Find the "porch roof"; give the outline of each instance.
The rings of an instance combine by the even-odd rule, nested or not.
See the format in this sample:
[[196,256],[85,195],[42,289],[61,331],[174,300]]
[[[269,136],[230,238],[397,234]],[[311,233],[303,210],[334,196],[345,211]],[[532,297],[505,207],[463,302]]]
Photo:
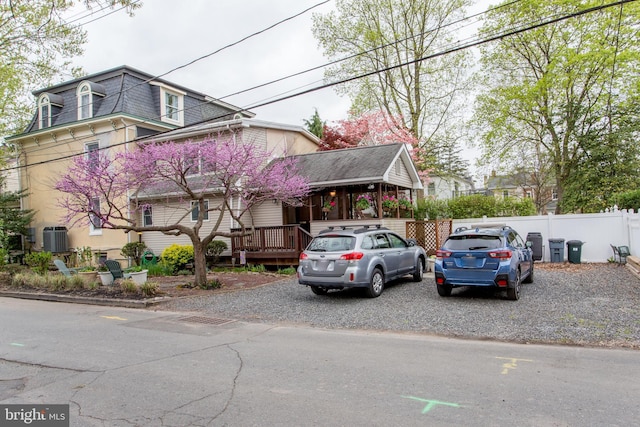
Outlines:
[[312,188],[370,183],[393,183],[391,179],[391,173],[397,160],[401,159],[409,174],[413,189],[423,189],[422,183],[408,150],[405,144],[396,143],[373,146],[366,146],[336,150],[322,151],[294,156],[298,161],[297,165],[300,173],[307,178]]

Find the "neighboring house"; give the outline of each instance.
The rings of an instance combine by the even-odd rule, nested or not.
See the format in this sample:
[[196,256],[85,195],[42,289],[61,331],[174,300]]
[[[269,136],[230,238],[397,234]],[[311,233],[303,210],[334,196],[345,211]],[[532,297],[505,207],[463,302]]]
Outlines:
[[524,198],[532,198],[539,214],[544,214],[555,211],[557,199],[557,194],[553,187],[544,187],[540,188],[534,177],[527,173],[518,173],[506,175],[498,175],[493,170],[490,176],[484,178],[484,189],[486,194],[499,198],[509,197]]
[[34,249],[56,252],[68,252],[71,248],[87,246],[112,258],[119,258],[121,246],[139,238],[116,230],[104,230],[96,222],[87,227],[75,227],[65,230],[66,225],[60,222],[65,212],[56,205],[59,194],[54,189],[55,181],[69,166],[71,157],[80,153],[90,157],[102,150],[112,153],[130,148],[135,139],[206,121],[228,120],[234,117],[252,117],[253,114],[195,91],[126,66],[116,68],[59,84],[32,92],[37,101],[37,109],[30,123],[23,133],[9,137],[7,141],[18,146],[19,177],[20,189],[28,189],[29,195],[23,202],[23,208],[36,210],[32,226],[35,230]]
[[447,176],[431,175],[430,173],[426,186],[426,197],[436,199],[449,199],[460,196],[474,194],[476,190],[472,179],[468,177]]

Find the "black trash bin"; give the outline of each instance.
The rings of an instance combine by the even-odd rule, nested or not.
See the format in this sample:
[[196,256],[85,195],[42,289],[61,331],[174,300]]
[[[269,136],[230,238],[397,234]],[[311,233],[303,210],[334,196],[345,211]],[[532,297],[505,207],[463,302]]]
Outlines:
[[584,242],[577,240],[567,240],[568,259],[569,263],[577,264],[581,264],[581,248]]
[[550,258],[550,262],[555,263],[562,263],[564,260],[564,245],[565,239],[549,239]]
[[543,259],[542,235],[541,233],[537,232],[529,232],[526,237],[526,241],[532,243],[531,250],[532,248],[533,261],[539,261]]

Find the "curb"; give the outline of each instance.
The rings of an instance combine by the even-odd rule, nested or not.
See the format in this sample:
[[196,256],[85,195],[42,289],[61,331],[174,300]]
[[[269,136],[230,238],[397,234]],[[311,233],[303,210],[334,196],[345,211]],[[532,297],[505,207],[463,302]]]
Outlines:
[[83,297],[64,295],[41,293],[13,292],[6,291],[0,291],[0,297],[5,297],[34,300],[40,300],[52,302],[72,303],[93,305],[108,306],[131,308],[146,308],[150,306],[170,300],[170,297],[158,297],[140,300],[114,299],[87,297]]

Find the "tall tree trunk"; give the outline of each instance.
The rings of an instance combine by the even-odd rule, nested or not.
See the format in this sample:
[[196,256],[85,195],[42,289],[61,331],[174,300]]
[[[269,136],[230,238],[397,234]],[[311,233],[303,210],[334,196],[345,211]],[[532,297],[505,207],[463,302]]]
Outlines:
[[206,287],[207,283],[207,275],[206,254],[206,250],[205,245],[201,242],[194,242],[193,246],[194,248],[194,266],[195,272],[194,285],[201,287]]

